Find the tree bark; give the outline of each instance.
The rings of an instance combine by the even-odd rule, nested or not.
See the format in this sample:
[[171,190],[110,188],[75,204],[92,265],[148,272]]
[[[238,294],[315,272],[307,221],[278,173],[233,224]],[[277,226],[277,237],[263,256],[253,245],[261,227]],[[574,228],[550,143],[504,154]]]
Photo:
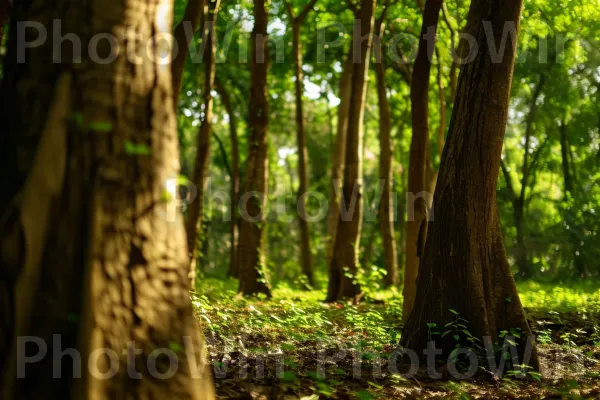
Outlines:
[[239,228],[240,220],[238,210],[240,183],[240,176],[239,145],[237,133],[237,119],[231,101],[229,94],[220,80],[217,77],[215,81],[217,90],[221,101],[229,117],[229,121],[231,148],[231,187],[230,191],[231,199],[230,209],[231,219],[231,232],[230,267],[228,273],[230,277],[238,277],[238,258],[239,236]]
[[255,196],[245,200],[242,204],[242,219],[240,225],[239,265],[240,277],[239,292],[245,295],[255,295],[260,293],[271,296],[270,287],[265,264],[263,225],[266,220],[266,205],[268,190],[268,139],[267,135],[269,112],[267,91],[268,55],[268,36],[267,32],[268,16],[266,8],[266,0],[254,0],[254,26],[252,34],[252,40],[251,81],[248,114],[248,123],[250,131],[250,136],[245,177],[244,194],[256,193],[260,198]]
[[[377,89],[379,108],[379,141],[380,145],[379,174],[381,195],[381,199],[379,205],[379,224],[382,237],[385,268],[387,272],[384,282],[387,288],[398,284],[398,271],[396,242],[394,226],[393,181],[393,171],[392,167],[393,151],[393,143],[391,137],[391,111],[388,99],[385,78],[385,68],[381,46],[375,46],[375,50],[379,52],[379,61],[376,60],[374,67],[377,80]],[[383,32],[385,24],[383,17],[377,24],[377,33]]]
[[430,71],[435,44],[435,39],[442,0],[427,0],[423,14],[423,20],[419,42],[419,47],[413,70],[411,94],[412,136],[411,140],[408,179],[408,193],[416,197],[415,203],[408,202],[409,212],[406,227],[406,234],[404,284],[403,294],[404,298],[403,309],[403,320],[406,321],[415,301],[416,291],[416,284],[419,266],[423,256],[423,251],[427,234],[427,224],[428,214],[427,196],[423,197],[424,193],[430,189],[427,185],[427,174],[429,138],[429,112],[428,108]]
[[350,49],[343,66],[339,84],[339,90],[340,104],[338,105],[337,122],[337,129],[335,143],[332,154],[331,177],[328,202],[327,227],[327,254],[328,276],[328,290],[327,299],[332,302],[337,295],[337,291],[339,287],[341,276],[338,269],[332,269],[332,263],[338,230],[341,203],[342,181],[344,172],[346,143],[349,112],[353,64],[352,59],[352,49]]
[[216,19],[220,4],[220,0],[209,1],[204,12],[205,19],[203,36],[207,42],[204,46],[204,73],[205,77],[203,98],[204,114],[197,138],[196,155],[192,179],[192,183],[197,187],[197,197],[188,207],[185,222],[187,236],[188,250],[190,258],[190,279],[193,287],[195,283],[198,236],[202,234],[203,221],[204,193],[206,185],[206,177],[210,154],[210,142],[212,131],[213,107],[214,100],[212,94],[215,78],[215,49]]
[[[172,1],[156,0],[143,3],[120,0],[78,2],[63,0],[56,2],[15,2],[15,23],[36,20],[45,26],[50,36],[43,45],[26,50],[26,63],[20,64],[14,56],[18,44],[12,31],[5,67],[7,72],[0,112],[4,137],[13,138],[10,150],[29,159],[11,159],[12,167],[27,177],[13,188],[11,207],[4,208],[0,226],[0,264],[3,283],[11,282],[13,325],[10,334],[12,347],[2,362],[1,399],[60,399],[151,398],[214,399],[207,356],[200,330],[194,318],[189,295],[188,266],[182,217],[175,209],[175,189],[169,184],[177,179],[179,159],[170,70],[150,61],[164,50],[151,38],[158,34],[167,34],[171,31]],[[94,35],[112,32],[119,48],[125,48],[127,39],[120,33],[126,25],[136,26],[139,40],[129,44],[130,53],[152,56],[134,65],[126,53],[116,54],[113,63],[98,63],[84,53],[81,64],[72,64],[71,54],[64,54],[63,63],[53,64],[52,19],[63,20],[63,31],[77,34],[86,45]],[[17,378],[17,337],[35,336],[47,345],[46,357],[26,365],[24,377]],[[177,371],[168,379],[158,379],[153,367],[161,374],[170,368],[168,357],[157,357],[156,349],[177,349]],[[69,356],[61,358],[62,368],[57,367],[54,355],[72,347],[81,355],[82,379],[74,379],[78,369]],[[135,367],[142,377],[135,380],[127,366]],[[110,352],[112,361],[97,355]],[[38,351],[34,344],[27,351]]]
[[306,145],[306,137],[304,125],[303,102],[304,85],[303,84],[303,73],[302,68],[303,64],[302,47],[300,35],[300,30],[306,16],[315,4],[317,0],[311,0],[304,8],[299,15],[295,17],[290,3],[286,3],[292,27],[292,36],[294,63],[295,87],[296,125],[296,138],[298,150],[298,166],[299,186],[297,196],[297,206],[299,231],[300,235],[301,267],[302,271],[311,287],[315,285],[312,261],[312,256],[310,242],[310,233],[306,213],[306,199],[305,194],[308,190],[308,153]]
[[190,45],[196,32],[200,29],[201,22],[203,18],[203,12],[206,0],[188,0],[182,20],[176,25],[173,36],[175,44],[177,42],[177,53],[174,54],[171,66],[172,72],[173,100],[173,107],[177,111],[178,100],[182,86],[182,81]]
[[[353,54],[354,60],[348,121],[344,176],[342,191],[344,204],[348,211],[340,212],[335,248],[330,268],[336,270],[340,277],[338,287],[333,287],[331,293],[335,293],[335,297],[328,297],[327,301],[334,301],[346,298],[356,298],[362,290],[354,278],[347,275],[356,275],[358,271],[358,254],[363,212],[362,187],[362,139],[364,114],[369,58],[371,51],[374,16],[375,0],[361,0],[360,16],[355,25],[353,37],[354,50]],[[366,40],[361,40],[364,35],[368,35]]]
[[[465,64],[459,77],[456,100],[434,199],[435,220],[431,221],[424,259],[420,266],[416,302],[405,326],[401,344],[421,355],[429,340],[427,323],[436,323],[441,326],[454,319],[451,308],[468,321],[466,329],[482,342],[487,335],[494,342],[502,330],[521,329],[518,351],[522,353],[525,340],[533,338],[512,278],[503,243],[496,201],[496,188],[508,111],[508,104],[517,42],[509,37],[499,58],[493,63],[487,37],[498,49],[506,23],[518,29],[522,0],[498,1],[474,0],[470,6],[468,31],[479,44],[479,49],[472,63]],[[455,347],[454,337],[449,335],[437,341],[436,346],[446,359]],[[540,369],[534,344],[529,364],[535,369]],[[460,333],[457,344],[467,347],[466,340]],[[484,22],[488,25],[488,36],[484,31]]]

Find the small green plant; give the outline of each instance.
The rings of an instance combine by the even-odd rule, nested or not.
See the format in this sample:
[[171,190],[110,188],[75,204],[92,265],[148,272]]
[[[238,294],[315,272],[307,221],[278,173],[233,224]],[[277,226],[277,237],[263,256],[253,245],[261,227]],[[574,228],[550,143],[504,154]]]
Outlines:
[[540,344],[544,345],[552,343],[552,332],[549,330],[545,330],[538,333],[540,334],[537,337],[537,342]]

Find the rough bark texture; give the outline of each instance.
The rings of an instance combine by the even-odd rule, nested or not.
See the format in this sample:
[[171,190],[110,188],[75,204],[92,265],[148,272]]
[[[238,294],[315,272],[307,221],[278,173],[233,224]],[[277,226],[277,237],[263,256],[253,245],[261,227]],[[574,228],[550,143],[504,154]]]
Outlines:
[[229,117],[229,123],[231,147],[231,187],[230,191],[231,199],[230,209],[231,219],[231,234],[230,265],[228,275],[234,277],[238,277],[238,258],[239,236],[239,226],[240,220],[238,210],[240,183],[240,176],[239,145],[237,133],[237,120],[230,96],[220,80],[217,78],[215,82],[217,91],[221,101]]
[[[47,27],[50,36],[43,46],[27,49],[25,65],[15,62],[16,40],[12,24],[1,109],[2,140],[16,156],[4,161],[12,175],[10,191],[3,198],[11,197],[0,227],[0,261],[2,280],[15,295],[11,309],[15,322],[10,332],[12,349],[2,361],[1,399],[154,399],[159,398],[210,399],[215,397],[200,330],[194,318],[190,301],[185,236],[181,215],[172,209],[175,190],[168,182],[177,177],[179,159],[170,71],[146,59],[134,65],[125,52],[115,55],[114,63],[96,63],[84,53],[81,64],[72,64],[71,51],[64,51],[62,64],[52,64],[52,18],[63,20],[63,32],[77,33],[86,49],[91,36],[107,32],[115,36],[121,49],[130,41],[130,51],[143,57],[149,51],[155,56],[166,51],[149,38],[171,32],[172,2],[161,0],[139,3],[120,0],[60,1],[17,2],[14,22],[36,20]],[[16,379],[16,336],[37,336],[47,343],[47,356],[26,366],[24,378]],[[152,366],[161,374],[169,369],[168,357],[156,358],[156,349],[183,348],[188,344],[194,347],[177,353],[177,371],[170,379],[159,379]],[[82,379],[73,379],[73,360],[68,355],[62,358],[62,367],[59,371],[52,356],[73,347],[81,354]],[[137,41],[123,34],[127,26],[136,26]],[[143,375],[142,380],[129,377],[127,364]],[[107,357],[89,356],[105,353],[102,348],[114,351],[112,364]],[[127,354],[128,343],[134,341],[138,352]],[[101,47],[104,57],[111,53],[107,47]],[[114,376],[102,380],[104,372]],[[36,353],[36,344],[27,350]],[[60,371],[62,378],[52,376]]]
[[[391,111],[387,95],[385,76],[385,68],[381,46],[375,46],[374,50],[379,52],[379,60],[376,60],[374,67],[377,81],[377,89],[379,108],[379,142],[380,146],[379,173],[381,195],[381,199],[379,205],[379,222],[383,245],[384,261],[387,274],[384,281],[385,285],[389,287],[398,284],[398,271],[396,242],[394,226],[393,181],[393,176],[392,163],[394,147],[391,137]],[[377,33],[383,32],[385,24],[384,22],[385,14],[377,24]]]
[[[422,259],[427,231],[428,208],[427,197],[423,197],[423,192],[429,192],[429,186],[426,172],[429,162],[429,111],[428,107],[429,97],[429,85],[431,65],[434,50],[437,27],[442,0],[427,0],[423,14],[423,20],[417,56],[413,70],[411,94],[412,136],[410,150],[410,158],[408,176],[408,193],[419,197],[413,202],[407,202],[408,216],[406,227],[406,234],[404,284],[403,294],[404,298],[403,309],[403,318],[405,322],[415,302],[416,290],[416,283],[419,266]],[[431,35],[427,41],[427,33]]]
[[353,63],[352,62],[352,48],[350,51],[344,64],[339,83],[339,90],[340,104],[338,105],[337,120],[337,128],[334,147],[332,153],[331,176],[328,203],[327,226],[327,254],[328,276],[328,293],[327,298],[331,299],[335,298],[337,289],[341,278],[337,269],[332,269],[332,263],[339,223],[342,180],[344,172],[346,142],[349,112]]
[[266,8],[266,0],[254,0],[254,24],[251,49],[252,58],[250,67],[251,71],[251,78],[248,115],[248,123],[250,131],[248,154],[246,162],[245,181],[243,193],[249,196],[253,193],[258,195],[242,199],[241,205],[242,219],[240,225],[239,258],[239,277],[240,281],[239,292],[245,295],[255,295],[261,293],[270,296],[270,290],[264,258],[263,227],[267,215],[263,215],[268,189],[268,141],[267,134],[269,114],[267,91],[268,51],[268,36],[267,32],[268,16]]
[[196,155],[192,179],[192,183],[197,187],[197,198],[188,206],[185,223],[189,255],[191,260],[190,277],[193,287],[195,283],[196,269],[196,253],[198,238],[203,226],[204,193],[206,185],[206,178],[210,154],[210,142],[212,131],[213,107],[214,100],[212,94],[215,78],[215,47],[216,19],[220,3],[220,0],[209,1],[204,12],[205,19],[203,37],[207,39],[204,48],[204,90],[203,94],[204,114],[197,138]]
[[[330,268],[336,270],[340,277],[338,287],[330,287],[327,300],[333,301],[345,298],[354,298],[360,294],[361,288],[352,277],[347,276],[348,273],[355,276],[358,271],[358,254],[363,212],[362,187],[362,139],[363,125],[369,58],[371,51],[374,16],[375,0],[362,0],[358,19],[354,29],[353,55],[354,59],[347,133],[344,178],[342,190],[344,203],[347,210],[340,212],[335,248]],[[359,41],[364,35],[369,35],[366,40]]]
[[190,45],[195,33],[199,30],[202,19],[203,10],[205,7],[205,2],[211,0],[188,0],[183,18],[176,26],[173,35],[175,44],[177,42],[177,54],[174,54],[171,66],[172,72],[173,100],[173,107],[177,110],[178,99],[182,86],[182,80]]
[[308,153],[306,145],[306,137],[304,124],[303,101],[304,86],[303,81],[303,72],[302,67],[303,63],[302,48],[300,33],[301,27],[307,14],[313,7],[317,0],[311,0],[303,9],[298,16],[294,16],[293,10],[290,3],[286,3],[292,27],[292,35],[294,66],[295,86],[296,126],[296,138],[298,150],[298,168],[299,184],[297,198],[298,223],[300,232],[301,268],[308,281],[309,285],[314,286],[314,276],[312,264],[312,256],[310,242],[310,234],[308,222],[306,216],[306,198],[305,194],[308,190]]
[[[489,38],[498,49],[506,22],[518,26],[522,4],[521,0],[499,1],[473,0],[469,14],[468,32],[479,42],[479,51],[472,63],[464,65],[459,78],[456,101],[446,145],[442,159],[439,179],[434,200],[435,220],[431,222],[423,261],[420,267],[416,302],[405,326],[401,344],[421,355],[429,340],[427,323],[436,323],[440,326],[455,318],[449,309],[453,309],[468,321],[468,330],[478,339],[488,336],[495,342],[500,331],[520,328],[522,332],[518,350],[524,350],[523,342],[531,333],[512,278],[504,247],[496,202],[496,188],[508,111],[508,103],[517,41],[509,38],[497,62],[492,62],[483,22],[488,21]],[[435,344],[447,358],[455,346],[451,334]],[[537,369],[539,365],[535,345],[529,365]]]

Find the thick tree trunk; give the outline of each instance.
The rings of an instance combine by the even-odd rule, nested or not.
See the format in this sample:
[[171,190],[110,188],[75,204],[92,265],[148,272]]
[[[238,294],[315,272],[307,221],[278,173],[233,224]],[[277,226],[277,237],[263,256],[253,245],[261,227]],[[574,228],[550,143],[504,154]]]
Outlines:
[[230,205],[231,223],[231,234],[230,265],[228,275],[234,277],[238,277],[238,257],[239,235],[239,226],[240,220],[238,211],[239,193],[240,188],[239,145],[237,133],[237,119],[231,101],[229,94],[220,80],[216,78],[216,88],[222,103],[229,117],[229,123],[231,147],[231,187],[230,191],[231,201]]
[[[380,147],[379,170],[379,176],[381,188],[381,199],[379,205],[379,221],[383,244],[384,261],[387,274],[384,281],[387,288],[398,284],[398,271],[396,241],[394,228],[393,179],[392,161],[393,157],[393,143],[391,137],[391,111],[387,95],[385,79],[385,66],[383,60],[383,54],[379,53],[380,60],[374,64],[377,81],[377,89],[379,108],[379,139]],[[380,23],[378,27],[378,32],[384,31],[384,23]]]
[[[176,191],[171,184],[177,179],[179,159],[170,70],[147,60],[134,65],[126,53],[114,54],[114,63],[96,63],[84,53],[81,64],[53,64],[52,18],[63,20],[63,32],[75,33],[87,44],[93,35],[113,33],[121,50],[127,45],[122,30],[127,25],[137,26],[138,40],[128,44],[129,51],[141,56],[150,54],[154,60],[163,49],[151,37],[171,32],[172,1],[158,0],[141,3],[119,0],[85,2],[16,2],[16,22],[35,19],[46,26],[50,36],[42,46],[26,49],[26,64],[18,64],[14,56],[17,43],[13,32],[5,69],[8,73],[0,115],[4,136],[12,139],[12,151],[31,158],[18,158],[11,168],[28,176],[14,190],[10,208],[4,208],[0,233],[0,262],[3,281],[12,283],[14,325],[8,362],[1,360],[4,371],[0,387],[2,399],[96,399],[117,398],[150,399],[154,398],[213,399],[214,395],[202,336],[192,311],[189,295],[188,265],[182,216],[173,209]],[[17,337],[34,336],[48,346],[44,358],[26,365],[24,376],[17,378]],[[82,379],[74,379],[79,368],[70,356],[62,357],[62,368],[56,365],[56,355],[73,347],[81,356]],[[158,356],[156,349],[175,349],[177,362]],[[167,380],[158,376],[175,366],[175,374]],[[32,342],[27,351],[36,354],[40,348]],[[63,54],[63,60],[71,60],[70,54]],[[142,376],[132,375],[132,368]]]
[[306,217],[306,199],[305,194],[308,190],[308,153],[306,145],[306,138],[304,125],[303,102],[302,98],[304,90],[302,64],[303,66],[302,53],[302,49],[300,37],[300,29],[304,19],[294,18],[291,8],[289,13],[292,20],[294,65],[295,85],[296,127],[296,138],[298,150],[298,166],[299,186],[297,196],[297,203],[298,221],[300,234],[301,268],[303,273],[307,278],[309,285],[314,286],[315,283],[313,273],[309,226]]
[[187,236],[188,250],[190,257],[190,278],[193,287],[195,283],[198,236],[202,236],[204,196],[207,170],[210,156],[210,142],[212,131],[213,107],[214,100],[212,94],[215,78],[215,48],[216,18],[221,0],[211,0],[208,4],[204,13],[205,19],[203,37],[208,40],[204,47],[204,73],[205,77],[203,98],[204,96],[204,115],[197,138],[196,155],[192,181],[197,190],[197,197],[188,207],[185,222]]
[[[427,196],[423,197],[424,193],[429,190],[427,176],[429,137],[429,108],[428,110],[430,72],[435,43],[435,37],[442,0],[427,0],[423,14],[423,20],[418,52],[413,71],[411,95],[412,135],[410,150],[410,157],[408,177],[408,193],[413,196],[417,196],[416,201],[407,203],[409,217],[406,226],[406,248],[403,297],[403,320],[406,321],[415,301],[416,291],[416,284],[419,266],[423,256],[423,250],[427,233]],[[429,40],[427,40],[427,33],[430,33]]]
[[[473,62],[464,65],[459,78],[456,100],[434,200],[435,220],[431,222],[423,261],[420,266],[416,302],[405,326],[401,345],[421,355],[429,342],[428,323],[437,323],[439,327],[455,319],[450,308],[468,321],[466,329],[483,343],[484,337],[490,337],[492,342],[496,341],[501,330],[521,329],[518,351],[522,354],[527,339],[533,339],[516,290],[504,248],[496,201],[496,188],[508,111],[508,105],[517,41],[508,37],[505,48],[494,61],[486,38],[493,42],[498,50],[505,26],[514,26],[518,29],[522,0],[498,1],[474,0],[470,7],[468,31],[479,43],[479,50]],[[454,349],[457,340],[449,335],[435,343],[445,360]],[[536,369],[540,368],[534,344],[529,364]],[[467,338],[459,331],[458,344],[467,347]],[[487,37],[484,31],[484,22],[489,27]]]
[[177,43],[177,53],[174,55],[171,66],[172,72],[173,98],[173,106],[176,111],[178,100],[182,86],[183,75],[189,51],[189,47],[193,39],[194,35],[200,28],[201,22],[203,18],[203,11],[205,7],[205,2],[211,0],[188,0],[183,18],[176,26],[173,35],[174,42]]
[[331,291],[336,295],[326,300],[333,301],[345,298],[354,298],[359,295],[361,290],[356,280],[347,275],[355,275],[358,271],[358,252],[363,213],[362,186],[362,141],[363,125],[369,58],[371,51],[374,16],[375,0],[361,0],[360,16],[355,26],[354,40],[368,35],[367,39],[360,42],[360,52],[353,54],[354,58],[348,123],[343,188],[342,186],[343,199],[345,206],[348,210],[340,213],[335,248],[330,268],[336,270],[340,277],[338,286]]
[[267,91],[268,56],[268,36],[267,32],[268,16],[266,8],[266,0],[254,0],[254,26],[252,34],[252,43],[251,80],[248,115],[248,120],[250,135],[245,177],[244,194],[257,194],[260,198],[254,196],[244,200],[241,205],[242,213],[240,228],[239,255],[239,277],[240,281],[239,292],[245,295],[255,295],[261,293],[271,296],[270,289],[265,263],[263,225],[266,220],[266,204],[268,192],[268,141],[267,134],[269,114]]
[[332,268],[332,263],[336,240],[337,236],[340,213],[342,181],[344,172],[346,143],[348,122],[349,113],[353,64],[352,59],[352,48],[349,53],[344,63],[343,69],[340,77],[339,88],[340,104],[338,105],[337,122],[337,129],[335,143],[332,153],[331,177],[328,203],[327,226],[327,254],[328,276],[328,289],[327,300],[334,301],[340,284],[341,276],[338,269]]

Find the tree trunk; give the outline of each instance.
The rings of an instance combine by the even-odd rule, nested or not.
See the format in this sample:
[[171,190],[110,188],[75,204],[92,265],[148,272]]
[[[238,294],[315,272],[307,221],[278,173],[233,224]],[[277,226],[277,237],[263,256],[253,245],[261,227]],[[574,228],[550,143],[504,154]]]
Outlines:
[[267,91],[268,55],[268,36],[267,32],[268,16],[266,8],[266,0],[254,0],[254,26],[252,34],[252,51],[248,121],[250,136],[245,177],[244,194],[256,193],[260,198],[255,196],[244,200],[242,206],[242,218],[240,226],[239,262],[240,280],[239,292],[245,295],[255,295],[261,293],[271,296],[270,289],[264,257],[263,226],[266,220],[266,207],[268,184],[268,146],[267,135],[269,111]]
[[[572,168],[569,157],[569,143],[567,133],[568,124],[564,121],[561,121],[559,127],[560,134],[561,154],[564,185],[564,196],[567,201],[570,196],[575,196],[573,177],[571,172]],[[575,268],[580,278],[586,277],[588,273],[585,263],[581,255],[581,240],[578,236],[575,222],[568,209],[565,218],[569,226],[570,224],[569,235],[570,240],[573,250],[573,257]]]
[[10,0],[0,0],[0,43],[3,43],[4,31],[5,25],[8,23],[9,17]]
[[310,286],[314,286],[314,281],[310,243],[310,235],[308,223],[306,216],[306,201],[305,194],[308,190],[308,152],[307,152],[303,110],[303,102],[302,98],[304,90],[302,64],[303,66],[302,52],[302,48],[300,36],[300,29],[304,19],[294,18],[290,7],[289,14],[292,21],[294,65],[295,85],[296,125],[296,136],[298,151],[298,166],[299,186],[297,196],[297,203],[298,221],[300,234],[301,266],[302,271],[306,277]]
[[334,301],[340,284],[341,276],[338,270],[332,268],[332,263],[337,235],[340,212],[342,181],[344,172],[346,143],[350,101],[353,63],[352,62],[352,50],[351,48],[345,61],[340,78],[339,87],[340,104],[338,106],[336,139],[332,154],[331,178],[328,202],[327,227],[327,241],[328,289],[327,300]]
[[342,186],[343,202],[348,211],[340,212],[335,248],[330,268],[336,270],[340,277],[338,287],[330,288],[335,297],[328,297],[327,301],[333,301],[345,298],[354,298],[359,295],[361,290],[359,284],[349,275],[356,275],[358,268],[358,254],[363,212],[362,207],[362,139],[364,114],[369,58],[371,51],[374,16],[375,0],[361,0],[360,17],[355,24],[353,38],[355,42],[367,35],[367,39],[360,42],[360,53],[353,52],[354,60],[353,68],[348,123],[343,188]]
[[[387,288],[398,284],[398,272],[396,242],[394,227],[393,180],[392,160],[393,158],[393,143],[391,137],[391,111],[387,95],[385,79],[385,66],[383,60],[383,54],[379,53],[380,60],[375,62],[375,70],[377,81],[377,88],[379,108],[379,139],[380,147],[379,170],[379,176],[381,188],[381,199],[379,205],[379,221],[383,244],[383,248],[385,267],[387,273],[384,282]],[[378,25],[378,32],[384,32],[384,24],[383,22]],[[376,46],[381,51],[380,46]]]
[[195,33],[199,30],[201,22],[203,18],[203,11],[205,7],[205,0],[188,0],[183,18],[176,26],[174,31],[173,38],[174,42],[177,43],[177,53],[174,55],[171,66],[172,71],[173,99],[173,107],[177,111],[178,100],[182,86],[182,81],[190,45],[193,39]]
[[210,142],[212,131],[213,107],[214,100],[212,94],[215,78],[215,48],[216,18],[221,0],[208,1],[204,14],[205,20],[203,37],[207,38],[207,42],[204,46],[204,72],[205,76],[204,89],[204,116],[197,138],[196,155],[192,181],[197,190],[197,198],[189,204],[186,215],[185,224],[187,236],[188,250],[190,257],[190,279],[193,287],[195,283],[198,236],[202,236],[204,196],[207,170],[210,156]]
[[[422,355],[429,340],[427,323],[437,323],[439,327],[455,319],[450,308],[468,321],[466,330],[481,341],[487,336],[494,342],[502,330],[521,329],[518,351],[522,353],[525,341],[532,336],[512,278],[504,247],[496,202],[496,188],[508,111],[508,105],[517,41],[508,37],[505,47],[494,62],[486,37],[490,39],[498,49],[505,26],[514,26],[518,30],[522,0],[498,1],[474,0],[470,8],[468,30],[480,46],[473,62],[464,65],[459,78],[456,101],[449,130],[448,140],[442,158],[439,178],[434,199],[435,220],[431,222],[424,259],[420,266],[416,302],[405,326],[401,345]],[[445,358],[454,350],[456,342],[451,334],[435,343]],[[529,364],[536,369],[540,368],[534,344]],[[460,331],[458,344],[467,347],[466,338]],[[484,20],[489,28],[487,37],[484,31]]]
[[229,121],[231,148],[231,187],[230,191],[231,199],[230,207],[231,221],[231,240],[229,276],[234,277],[238,277],[238,264],[239,228],[240,220],[238,210],[240,184],[239,147],[237,132],[237,119],[231,101],[229,94],[220,80],[216,77],[216,88],[222,103],[229,117]]
[[[416,291],[416,284],[419,266],[423,256],[423,250],[427,233],[427,196],[423,197],[424,192],[428,190],[426,172],[428,163],[429,131],[429,112],[428,108],[429,94],[429,80],[437,27],[442,0],[427,0],[423,14],[423,20],[417,56],[413,70],[411,94],[412,136],[411,140],[408,179],[408,194],[417,197],[414,203],[408,201],[407,206],[409,210],[406,228],[406,248],[403,297],[403,320],[406,321],[415,301]],[[427,35],[432,28],[433,32],[427,41]]]
[[[35,19],[46,27],[51,37],[40,47],[26,49],[26,64],[17,64],[15,31],[11,34],[0,118],[4,137],[13,138],[11,152],[32,156],[26,160],[19,157],[10,169],[26,173],[26,179],[13,189],[11,207],[4,208],[0,226],[0,263],[3,283],[11,282],[12,346],[7,359],[0,360],[4,368],[0,392],[1,399],[98,399],[115,398],[150,399],[155,398],[214,399],[207,356],[200,330],[194,318],[189,295],[188,264],[182,218],[174,203],[179,159],[170,70],[151,62],[164,50],[151,38],[158,34],[168,34],[171,28],[172,1],[156,0],[143,3],[118,0],[82,2],[15,2],[15,23]],[[129,54],[113,52],[114,62],[96,63],[85,53],[79,65],[71,64],[71,54],[63,54],[63,64],[53,64],[52,18],[63,20],[63,32],[75,33],[86,43],[97,34],[113,33],[119,49],[127,45],[125,36],[118,33],[128,24],[138,27],[139,40],[129,44]],[[24,377],[17,377],[17,337],[35,337],[48,347],[45,357],[26,365]],[[68,356],[62,358],[62,369],[54,356],[71,347],[81,355],[82,379],[74,379],[78,364]],[[171,365],[170,357],[158,357],[157,350],[175,349],[178,363]],[[151,55],[135,66],[127,54]],[[177,370],[170,379],[158,379],[169,368]],[[35,355],[40,347],[30,342],[26,349]],[[131,374],[133,367],[142,377]]]

